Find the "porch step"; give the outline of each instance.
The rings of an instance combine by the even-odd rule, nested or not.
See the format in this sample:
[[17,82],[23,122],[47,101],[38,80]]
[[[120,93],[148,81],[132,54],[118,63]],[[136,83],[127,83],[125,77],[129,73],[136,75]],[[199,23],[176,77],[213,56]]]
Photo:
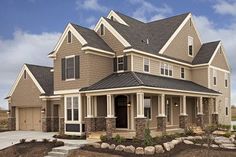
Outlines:
[[48,154],[49,156],[58,157],[67,157],[68,155],[68,154],[60,152],[49,152]]
[[79,147],[74,146],[70,146],[66,145],[67,146],[64,146],[53,148],[51,152],[49,152],[47,156],[44,157],[66,157],[70,154],[75,150],[79,148]]

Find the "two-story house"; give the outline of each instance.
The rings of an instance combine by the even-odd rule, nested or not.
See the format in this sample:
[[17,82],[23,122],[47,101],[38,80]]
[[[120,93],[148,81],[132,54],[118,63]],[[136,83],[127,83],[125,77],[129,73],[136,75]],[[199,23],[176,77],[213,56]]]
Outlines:
[[105,131],[108,136],[117,131],[135,132],[137,138],[143,138],[148,119],[150,129],[163,132],[171,128],[185,128],[189,125],[195,125],[202,126],[212,124],[230,124],[231,118],[230,113],[230,69],[221,40],[202,44],[191,13],[184,14],[156,21],[145,23],[115,11],[110,11],[107,17],[101,17],[93,30],[69,23],[65,29],[54,49],[48,56],[53,60],[53,68],[25,64],[22,69],[8,96],[10,112],[9,116],[10,128],[14,130],[26,130],[59,131],[63,133],[77,135],[88,134],[98,131]]

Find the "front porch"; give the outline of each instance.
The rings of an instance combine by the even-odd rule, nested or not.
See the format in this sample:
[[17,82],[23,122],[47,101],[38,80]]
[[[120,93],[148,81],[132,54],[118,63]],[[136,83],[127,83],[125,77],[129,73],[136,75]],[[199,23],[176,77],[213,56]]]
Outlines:
[[191,125],[201,126],[218,123],[217,109],[215,97],[204,94],[186,93],[180,93],[167,91],[147,90],[139,90],[135,90],[111,91],[106,93],[102,92],[87,93],[83,95],[84,99],[82,106],[86,107],[85,128],[86,136],[88,136],[95,132],[105,133],[109,137],[113,137],[117,134],[129,138],[136,137],[140,139],[144,139],[144,134],[145,128],[149,127],[153,136],[161,135],[164,131],[166,133],[178,131],[182,131]]

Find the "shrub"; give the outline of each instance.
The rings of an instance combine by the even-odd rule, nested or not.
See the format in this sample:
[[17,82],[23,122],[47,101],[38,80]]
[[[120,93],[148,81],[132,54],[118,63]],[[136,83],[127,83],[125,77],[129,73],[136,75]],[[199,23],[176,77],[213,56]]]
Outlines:
[[25,143],[26,141],[26,139],[20,139],[20,143]]
[[105,135],[101,135],[100,138],[100,139],[102,142],[106,142],[108,139],[109,138]]
[[125,138],[122,137],[118,134],[117,134],[114,139],[117,143],[120,143],[125,142]]
[[36,141],[36,139],[33,139],[29,142],[35,143]]
[[192,127],[187,127],[185,133],[186,136],[194,136],[195,135],[194,131]]
[[231,135],[231,133],[229,132],[226,133],[222,136],[229,138]]
[[233,125],[233,130],[236,131],[236,125]]
[[225,125],[225,128],[228,132],[231,128],[231,125]]
[[147,128],[145,129],[144,138],[144,145],[147,146],[153,145],[153,139],[150,133],[151,133],[149,128]]
[[56,141],[55,143],[54,141],[54,145],[55,147],[64,146],[64,142],[60,141]]
[[217,131],[217,126],[215,125],[209,125],[204,128],[204,129],[206,133],[210,134],[214,132],[216,129]]
[[49,143],[49,139],[43,139],[43,143]]

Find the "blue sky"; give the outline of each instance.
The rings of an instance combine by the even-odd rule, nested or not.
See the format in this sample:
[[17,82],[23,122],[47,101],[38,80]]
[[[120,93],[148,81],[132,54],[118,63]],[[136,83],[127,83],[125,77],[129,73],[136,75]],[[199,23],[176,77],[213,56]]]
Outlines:
[[30,63],[44,65],[51,65],[51,60],[47,58],[47,54],[53,49],[60,35],[69,21],[92,29],[101,16],[106,16],[112,8],[113,9],[128,15],[139,19],[143,21],[151,21],[187,12],[191,12],[194,16],[195,22],[199,31],[203,42],[215,40],[222,40],[224,44],[226,51],[232,70],[232,103],[236,104],[236,76],[235,74],[236,64],[233,60],[236,56],[236,0],[192,0],[184,1],[162,0],[124,0],[122,1],[102,0],[19,0],[1,0],[0,11],[0,23],[1,27],[0,32],[0,64],[1,62],[0,71],[1,75],[0,80],[0,106],[7,108],[7,102],[3,99],[7,94],[23,64],[24,63]]

